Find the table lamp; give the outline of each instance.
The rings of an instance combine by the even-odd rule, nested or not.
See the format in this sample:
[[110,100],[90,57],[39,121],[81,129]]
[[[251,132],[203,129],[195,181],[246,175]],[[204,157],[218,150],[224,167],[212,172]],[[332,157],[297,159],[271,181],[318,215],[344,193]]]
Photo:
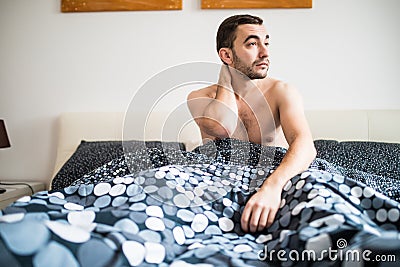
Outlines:
[[0,120],[0,148],[7,148],[11,146],[9,141],[5,125],[4,120]]
[[[11,146],[9,141],[5,125],[4,120],[0,120],[0,149],[3,148],[7,148]],[[4,188],[0,188],[0,194],[5,192],[6,190]]]

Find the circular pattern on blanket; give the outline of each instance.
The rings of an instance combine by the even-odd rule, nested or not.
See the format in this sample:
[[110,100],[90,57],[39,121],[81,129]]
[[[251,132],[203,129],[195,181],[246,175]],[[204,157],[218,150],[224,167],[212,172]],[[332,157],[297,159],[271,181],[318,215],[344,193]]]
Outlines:
[[78,262],[70,250],[68,250],[65,246],[53,241],[49,243],[49,244],[39,251],[39,253],[34,256],[33,261],[33,266],[44,267],[48,266],[57,267],[62,267],[67,266],[74,267],[78,267],[80,266]]
[[110,263],[114,255],[114,251],[106,244],[98,240],[94,239],[87,242],[83,244],[79,248],[77,253],[77,257],[81,266],[82,267],[106,266]]
[[[11,250],[14,254],[25,256],[30,255],[36,252],[44,246],[48,241],[50,237],[50,233],[48,229],[43,225],[36,221],[30,220],[24,220],[12,224],[8,223],[1,225],[0,229],[0,233],[5,243]],[[27,239],[30,242],[26,242]]]
[[[255,191],[251,184],[271,172],[268,168],[227,165],[214,163],[200,164],[187,166],[171,165],[136,174],[100,182],[92,187],[81,185],[50,194],[42,193],[35,195],[23,206],[12,206],[4,210],[5,215],[0,216],[0,248],[5,247],[15,255],[24,255],[24,259],[40,266],[62,266],[67,263],[72,266],[95,266],[97,262],[118,266],[130,265],[134,266],[158,264],[167,266],[179,261],[192,264],[200,263],[217,265],[222,262],[253,266],[264,263],[257,258],[266,245],[270,249],[311,249],[319,251],[331,246],[345,233],[350,237],[351,233],[366,229],[372,232],[397,229],[400,215],[398,204],[354,181],[347,182],[345,176],[342,184],[331,174],[323,171],[311,170],[295,177],[285,186],[279,211],[272,226],[259,233],[251,234],[243,232],[240,226],[241,213],[248,199]],[[202,197],[217,191],[224,188],[226,194],[211,202],[204,201]],[[163,182],[164,194],[159,190],[149,193],[142,190],[147,186],[153,186]],[[20,225],[35,228],[30,234],[20,230]],[[183,205],[174,205],[175,196],[185,199]],[[31,235],[39,233],[32,244],[20,244],[32,239]],[[48,213],[36,213],[38,209],[47,209]],[[167,187],[172,193],[171,198],[166,197]],[[57,257],[65,257],[65,262],[59,263]],[[198,190],[190,190],[193,186],[197,186]],[[161,173],[164,178],[155,178]],[[202,190],[201,185],[206,185],[206,189]],[[346,242],[354,242],[349,238]],[[220,177],[230,177],[224,180]]]
[[125,241],[122,246],[122,250],[125,256],[128,260],[130,265],[133,266],[139,266],[143,261],[145,257],[146,251],[146,250],[142,244],[138,242],[134,241]]
[[191,224],[191,228],[192,228],[194,232],[203,232],[207,227],[209,223],[208,218],[203,214],[196,214]]
[[[242,176],[239,176],[230,170],[230,167],[216,164],[196,164],[198,165],[184,167],[175,165],[162,167],[158,170],[150,173],[157,178],[147,177],[145,180],[140,178],[144,176],[149,176],[149,171],[140,172],[134,180],[137,186],[143,187],[143,192],[149,195],[157,201],[180,208],[185,208],[201,206],[226,196],[227,192],[231,191],[234,186],[235,181],[239,180],[243,180]],[[244,176],[251,176],[252,180],[263,179],[263,175],[258,174],[255,168],[251,174],[251,168],[243,168],[237,167],[236,171]],[[233,216],[234,210],[230,206],[234,204],[229,202],[228,198],[224,198],[225,203],[228,207],[225,211],[227,217]],[[135,188],[136,195],[132,196],[129,201],[142,201],[144,197],[143,193],[138,193],[139,189]],[[245,190],[249,190],[248,186],[243,184]],[[208,172],[211,168],[213,175]],[[249,183],[248,178],[244,178]],[[265,173],[265,169],[264,171],[259,173]],[[122,191],[117,194],[122,194]],[[131,184],[128,188],[131,188]]]

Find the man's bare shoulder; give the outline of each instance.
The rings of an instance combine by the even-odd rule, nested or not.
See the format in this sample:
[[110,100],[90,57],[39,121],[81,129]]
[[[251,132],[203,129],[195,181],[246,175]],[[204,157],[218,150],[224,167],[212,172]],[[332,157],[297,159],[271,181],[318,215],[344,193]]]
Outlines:
[[297,89],[295,87],[288,83],[277,79],[268,77],[268,78],[262,80],[260,85],[260,89],[265,93],[263,94],[269,95],[278,96],[295,94],[297,93]]
[[269,101],[271,105],[275,105],[278,109],[300,104],[302,103],[302,97],[296,87],[286,82],[280,80],[274,79],[270,79],[269,83],[268,88],[264,93],[265,96]]
[[289,85],[283,81],[274,78],[268,77],[258,81],[257,84],[259,88],[260,89],[264,92],[266,92],[270,90],[275,90],[284,89],[284,88]]
[[214,84],[207,87],[192,91],[193,92],[190,92],[187,98],[189,99],[200,98],[215,98],[216,93],[217,89],[217,85],[215,84]]

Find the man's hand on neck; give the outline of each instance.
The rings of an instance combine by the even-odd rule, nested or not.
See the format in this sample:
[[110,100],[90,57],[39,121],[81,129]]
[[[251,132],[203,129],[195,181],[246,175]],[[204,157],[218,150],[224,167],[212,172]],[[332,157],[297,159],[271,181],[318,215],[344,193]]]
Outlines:
[[229,71],[231,78],[231,85],[234,92],[238,95],[243,98],[245,97],[254,90],[257,89],[257,81],[259,80],[252,80],[247,76],[234,68],[230,67],[229,66]]

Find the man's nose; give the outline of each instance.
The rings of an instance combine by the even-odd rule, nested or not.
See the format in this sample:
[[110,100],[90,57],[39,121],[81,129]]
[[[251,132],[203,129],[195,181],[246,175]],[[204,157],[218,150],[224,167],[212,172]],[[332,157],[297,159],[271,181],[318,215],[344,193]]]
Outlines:
[[269,50],[267,46],[267,45],[264,44],[260,46],[260,50],[259,55],[261,58],[266,57],[270,56],[269,55]]

